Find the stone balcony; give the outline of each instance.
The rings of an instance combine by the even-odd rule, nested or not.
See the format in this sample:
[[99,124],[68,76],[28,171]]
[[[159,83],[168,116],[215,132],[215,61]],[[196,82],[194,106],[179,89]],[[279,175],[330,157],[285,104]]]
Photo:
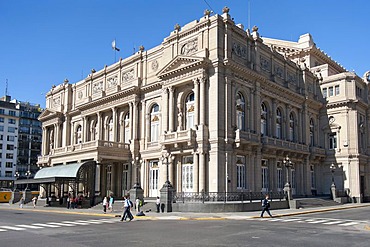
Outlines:
[[260,141],[259,140],[259,135],[255,133],[244,131],[242,131],[239,129],[235,131],[235,141],[236,147],[240,147],[242,144],[255,145],[259,145]]
[[195,130],[191,129],[187,130],[182,130],[174,132],[166,133],[163,135],[161,143],[163,145],[167,145],[185,143],[190,146],[191,145],[195,143],[196,139],[196,134]]
[[321,158],[325,158],[327,153],[325,149],[320,147],[311,147],[309,148],[310,150],[310,154],[312,159]]
[[38,157],[38,164],[41,165],[47,163],[54,163],[53,160],[66,160],[81,159],[85,156],[96,160],[107,159],[121,159],[129,157],[130,153],[130,144],[109,141],[99,140],[92,141],[76,144],[71,145],[63,147],[59,147],[52,150],[49,155],[41,156]]
[[265,136],[261,137],[261,139],[263,146],[263,148],[270,149],[290,150],[291,151],[301,153],[308,154],[310,150],[308,145],[298,143],[290,141],[288,141],[276,138]]

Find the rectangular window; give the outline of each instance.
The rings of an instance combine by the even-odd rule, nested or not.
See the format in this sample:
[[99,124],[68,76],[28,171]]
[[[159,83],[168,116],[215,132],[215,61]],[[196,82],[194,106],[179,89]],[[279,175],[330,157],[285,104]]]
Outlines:
[[237,189],[245,189],[246,187],[246,179],[245,162],[245,157],[243,156],[237,156]]
[[332,150],[337,148],[337,134],[335,133],[330,133],[329,136],[329,149]]
[[16,124],[16,120],[14,119],[8,119],[8,123],[11,124]]
[[0,122],[3,123],[4,123],[4,118],[2,117],[0,117]]
[[15,136],[7,136],[7,141],[9,141],[13,142],[15,140]]
[[268,190],[268,185],[269,187],[268,180],[268,173],[267,160],[262,160],[262,192],[267,192]]
[[339,85],[336,85],[335,88],[335,95],[339,95],[340,94],[340,90]]
[[6,168],[12,168],[13,166],[13,162],[6,162]]
[[311,165],[310,168],[311,183],[311,189],[314,189],[316,187],[315,184],[314,168],[314,167],[315,166]]
[[8,144],[7,146],[7,150],[14,150],[14,145],[12,145]]
[[9,110],[9,115],[12,116],[16,116],[16,112],[11,110]]
[[5,171],[5,177],[12,177],[12,171]]
[[327,88],[323,88],[323,97],[326,98],[327,96]]
[[14,155],[13,153],[6,153],[6,159],[13,159]]
[[4,109],[0,109],[0,114],[4,115],[5,114],[5,110]]
[[329,97],[332,97],[334,95],[334,91],[333,87],[329,87]]
[[4,132],[2,131],[4,131],[4,126],[0,126],[0,131]]
[[11,133],[15,133],[15,127],[8,127],[8,132]]

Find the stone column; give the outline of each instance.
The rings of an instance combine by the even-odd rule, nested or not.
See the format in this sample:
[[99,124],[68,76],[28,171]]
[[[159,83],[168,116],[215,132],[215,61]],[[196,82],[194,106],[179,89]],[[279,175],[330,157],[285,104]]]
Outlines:
[[206,115],[205,111],[206,93],[206,79],[204,76],[200,81],[200,125],[204,125],[205,123],[205,119]]
[[205,181],[206,183],[205,176],[205,156],[206,156],[204,152],[201,152],[199,155],[199,192],[204,191],[205,191]]
[[112,127],[113,135],[113,142],[117,142],[118,137],[117,136],[117,129],[118,123],[117,118],[118,120],[117,113],[117,109],[118,108],[114,107],[110,110],[112,110],[113,128]]
[[82,134],[82,143],[83,143],[87,142],[88,128],[89,130],[88,125],[87,120],[88,122],[88,118],[89,117],[85,116],[83,118]]
[[169,101],[168,96],[168,89],[166,88],[162,88],[162,129],[163,131],[167,131],[168,129],[168,113],[169,115],[168,105]]
[[129,109],[130,121],[129,119],[130,123],[130,138],[128,139],[133,140],[134,124],[134,111],[133,102],[130,102],[129,105]]
[[146,126],[146,141],[149,142],[150,142],[150,123],[151,119],[150,118],[150,113],[147,113],[145,116],[146,122],[145,120]]
[[[145,140],[146,134],[149,130],[150,129],[146,129],[146,104],[145,100],[142,100],[141,103],[142,107],[141,116],[141,138]],[[144,144],[144,143],[145,142],[141,143]]]
[[98,140],[103,140],[103,121],[102,114],[103,113],[99,112],[97,114],[97,122]]
[[273,99],[272,102],[272,117],[271,121],[272,131],[272,136],[277,136],[276,129],[276,121],[277,113],[276,115],[277,108],[276,103],[276,99]]
[[174,130],[174,99],[174,89],[173,87],[169,87],[169,131],[173,132]]
[[41,151],[42,155],[47,155],[49,153],[47,149],[47,129],[46,127],[42,127],[42,149]]
[[194,104],[195,109],[194,116],[194,123],[195,125],[199,125],[199,80],[197,79],[193,79],[194,89],[194,97],[195,101]]
[[199,168],[198,155],[195,151],[193,154],[193,191],[195,192],[199,192]]

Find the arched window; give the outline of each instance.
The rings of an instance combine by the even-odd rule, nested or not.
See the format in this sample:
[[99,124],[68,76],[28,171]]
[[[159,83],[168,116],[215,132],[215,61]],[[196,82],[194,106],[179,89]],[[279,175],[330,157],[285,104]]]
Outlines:
[[282,137],[282,113],[280,108],[277,108],[276,115],[276,137],[279,139],[283,138]]
[[130,141],[130,117],[129,113],[127,113],[124,118],[124,141],[125,143],[129,143]]
[[157,142],[159,138],[159,107],[156,103],[151,109],[151,116],[150,120],[151,124],[150,135],[150,141],[153,142]]
[[289,118],[289,140],[291,141],[295,141],[295,118],[293,113],[290,113]]
[[310,146],[314,146],[314,122],[312,118],[310,120],[309,134],[310,136]]
[[186,99],[186,129],[190,129],[194,128],[194,109],[194,93],[190,93]]
[[111,118],[109,119],[108,128],[108,141],[112,141],[114,140],[113,125],[113,118]]
[[239,92],[238,93],[236,97],[236,125],[237,129],[244,130],[245,130],[245,100],[243,95]]
[[79,125],[76,130],[76,144],[82,143],[82,129],[81,125]]
[[262,102],[261,107],[261,134],[263,135],[267,135],[267,119],[268,113],[267,108],[264,102],[263,104]]

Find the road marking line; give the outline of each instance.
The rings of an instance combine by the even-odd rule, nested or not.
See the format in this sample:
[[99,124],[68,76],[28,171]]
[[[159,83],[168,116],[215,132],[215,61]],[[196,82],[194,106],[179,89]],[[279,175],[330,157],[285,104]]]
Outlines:
[[90,225],[87,223],[77,222],[67,221],[63,221],[62,223],[68,224],[83,225]]
[[45,228],[40,226],[26,225],[16,225],[17,227],[21,227],[33,229],[40,229]]
[[103,222],[89,221],[80,220],[75,222],[80,222],[92,224],[103,224]]
[[62,226],[52,225],[51,225],[44,223],[34,223],[36,224],[31,224],[33,225],[47,227],[54,228],[58,228]]
[[328,222],[322,224],[329,225],[338,224],[344,222],[342,221],[336,221],[332,222]]
[[26,230],[26,229],[18,227],[6,226],[0,226],[2,228],[10,230],[16,230],[17,231]]
[[8,231],[7,230],[3,229],[0,229],[0,232]]
[[306,223],[314,224],[323,223],[323,222],[327,222],[330,220],[319,220],[315,221],[311,221]]
[[360,224],[357,222],[347,222],[349,223],[338,224],[341,226],[347,226]]
[[62,223],[54,222],[51,222],[46,224],[49,224],[61,226],[74,226],[76,225]]
[[295,218],[293,219],[288,219],[284,220],[284,219],[281,221],[286,222],[298,221],[301,219]]

